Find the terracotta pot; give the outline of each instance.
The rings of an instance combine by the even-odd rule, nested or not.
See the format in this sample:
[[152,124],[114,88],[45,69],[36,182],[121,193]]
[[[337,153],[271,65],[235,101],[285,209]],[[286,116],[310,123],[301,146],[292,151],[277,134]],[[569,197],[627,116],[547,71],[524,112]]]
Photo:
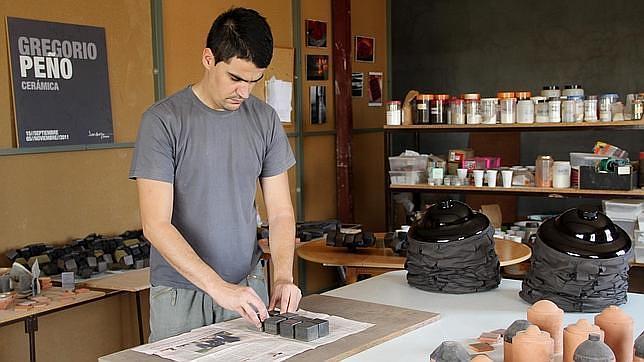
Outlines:
[[580,319],[577,323],[568,325],[563,331],[563,362],[573,362],[574,352],[580,344],[587,340],[590,333],[598,334],[603,343],[604,337],[604,333],[597,325],[591,324],[587,319]]
[[614,353],[617,362],[629,362],[633,360],[633,342],[634,324],[633,319],[616,306],[609,306],[599,314],[595,316],[595,324],[603,330],[605,334],[604,340]]
[[471,362],[493,362],[493,360],[488,357],[489,356],[482,354],[481,354],[474,356],[471,360]]
[[504,362],[513,362],[512,357],[512,338],[520,331],[526,330],[528,326],[531,325],[529,321],[525,320],[515,320],[506,330],[504,336]]
[[554,358],[554,342],[549,333],[545,331],[541,331],[536,325],[531,325],[524,331],[519,331],[512,340],[512,358],[513,362],[551,362]]
[[548,300],[540,300],[530,307],[527,312],[527,320],[539,327],[543,331],[548,332],[554,341],[554,353],[559,354],[563,353],[563,310],[558,307],[552,302]]

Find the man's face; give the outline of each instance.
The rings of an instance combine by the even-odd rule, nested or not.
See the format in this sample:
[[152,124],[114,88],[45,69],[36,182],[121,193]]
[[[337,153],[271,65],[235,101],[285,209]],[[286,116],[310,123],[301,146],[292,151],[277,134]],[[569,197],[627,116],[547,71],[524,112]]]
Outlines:
[[204,66],[206,67],[207,79],[206,83],[211,100],[215,109],[233,111],[237,110],[241,106],[242,102],[248,98],[253,88],[263,77],[265,68],[257,68],[252,62],[234,57],[227,62],[221,61],[214,65],[214,57],[210,58],[210,64],[205,56],[204,61]]

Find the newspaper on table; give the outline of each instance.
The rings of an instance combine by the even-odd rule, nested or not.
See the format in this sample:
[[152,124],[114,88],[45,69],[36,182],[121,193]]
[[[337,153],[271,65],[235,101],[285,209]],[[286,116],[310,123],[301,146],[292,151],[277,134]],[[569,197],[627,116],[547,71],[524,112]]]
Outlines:
[[355,321],[336,316],[299,310],[297,314],[305,317],[327,319],[329,323],[329,335],[309,342],[300,341],[266,333],[259,331],[247,322],[240,318],[230,321],[217,323],[195,329],[189,332],[152,343],[133,348],[134,351],[158,356],[180,362],[187,361],[206,361],[215,360],[238,361],[283,361],[300,353],[335,341],[342,338],[366,330],[375,324]]

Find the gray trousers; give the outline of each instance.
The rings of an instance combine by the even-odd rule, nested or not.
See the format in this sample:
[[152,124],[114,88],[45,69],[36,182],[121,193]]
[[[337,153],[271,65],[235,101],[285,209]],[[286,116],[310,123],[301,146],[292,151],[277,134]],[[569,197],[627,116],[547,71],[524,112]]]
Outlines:
[[[162,286],[152,286],[150,290],[150,330],[149,343],[180,334],[203,326],[240,317],[238,313],[224,309],[215,303],[210,296],[199,290],[184,289]],[[262,266],[259,262],[256,267],[239,285],[251,287],[268,306],[268,295]]]

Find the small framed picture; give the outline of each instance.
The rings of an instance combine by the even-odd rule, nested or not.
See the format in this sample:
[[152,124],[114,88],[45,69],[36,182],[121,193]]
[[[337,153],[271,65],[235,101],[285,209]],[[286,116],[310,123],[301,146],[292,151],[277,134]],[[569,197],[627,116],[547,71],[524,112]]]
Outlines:
[[352,72],[352,83],[351,81],[352,89],[352,96],[355,97],[362,97],[363,95],[363,84],[364,74],[361,72]]
[[328,73],[329,59],[328,55],[307,55],[306,80],[328,80]]
[[355,60],[358,62],[375,62],[375,38],[371,37],[359,36],[355,36]]
[[305,20],[306,38],[306,43],[307,47],[312,47],[323,48],[327,47],[327,23],[323,21],[313,20],[308,19]]
[[322,124],[326,123],[326,86],[310,86],[310,99],[311,121],[312,124]]
[[368,106],[382,106],[382,82],[383,72],[368,72],[368,85],[367,83],[368,90]]

